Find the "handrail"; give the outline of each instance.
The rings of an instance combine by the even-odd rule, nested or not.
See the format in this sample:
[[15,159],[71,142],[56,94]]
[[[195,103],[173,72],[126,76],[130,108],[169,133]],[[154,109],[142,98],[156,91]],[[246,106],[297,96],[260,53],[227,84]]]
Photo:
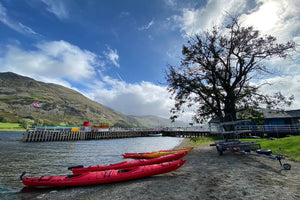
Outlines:
[[300,125],[238,125],[237,127],[236,125],[236,130],[247,130],[254,131],[271,132],[299,132],[300,130]]

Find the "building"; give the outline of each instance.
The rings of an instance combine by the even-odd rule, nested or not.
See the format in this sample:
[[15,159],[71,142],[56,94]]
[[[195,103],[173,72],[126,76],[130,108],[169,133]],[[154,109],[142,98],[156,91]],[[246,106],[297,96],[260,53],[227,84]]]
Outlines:
[[243,119],[238,119],[237,121],[221,123],[218,119],[212,119],[209,123],[210,128],[211,132],[220,133],[226,133],[224,126],[231,126],[231,129],[237,133],[239,132],[245,135],[257,135],[262,136],[281,137],[289,135],[300,135],[300,109],[296,110],[291,110],[282,112],[273,110],[262,109],[263,117],[258,125],[255,120]]
[[263,110],[264,120],[264,125],[294,125],[299,126],[300,124],[300,109],[296,110],[291,110],[283,112]]

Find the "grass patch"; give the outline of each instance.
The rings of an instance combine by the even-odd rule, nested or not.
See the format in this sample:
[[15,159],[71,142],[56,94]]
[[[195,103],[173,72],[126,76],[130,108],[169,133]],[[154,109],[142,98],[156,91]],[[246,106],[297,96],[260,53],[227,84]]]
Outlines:
[[274,155],[278,150],[278,153],[288,157],[292,160],[300,162],[300,136],[290,136],[292,137],[278,138],[274,138],[274,140],[268,139],[241,139],[241,141],[254,141],[260,144],[262,149],[271,149]]
[[195,138],[190,138],[190,143],[193,145],[197,146],[205,144],[209,142],[211,142],[215,140],[215,138],[213,137],[193,137]]
[[0,131],[24,131],[25,129],[21,127],[19,123],[6,123],[0,122]]

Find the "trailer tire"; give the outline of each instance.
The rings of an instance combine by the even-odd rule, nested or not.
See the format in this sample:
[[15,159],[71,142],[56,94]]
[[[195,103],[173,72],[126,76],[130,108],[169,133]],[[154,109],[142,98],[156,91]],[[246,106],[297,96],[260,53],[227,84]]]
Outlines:
[[216,146],[217,151],[220,156],[224,155],[223,154],[223,152],[222,147],[218,146]]
[[218,153],[221,157],[223,155],[223,151],[218,150]]
[[290,170],[291,169],[291,165],[286,163],[284,165],[283,163],[283,168],[286,170]]
[[216,146],[219,156],[222,156],[223,154],[223,148],[222,147],[218,145],[219,146]]

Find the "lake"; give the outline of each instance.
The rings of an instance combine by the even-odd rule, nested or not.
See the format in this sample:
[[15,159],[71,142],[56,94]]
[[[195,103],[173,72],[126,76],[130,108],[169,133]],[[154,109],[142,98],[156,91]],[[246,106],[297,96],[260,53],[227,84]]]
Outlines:
[[[0,199],[31,199],[50,191],[36,189],[29,192],[22,183],[19,177],[24,170],[28,173],[24,176],[33,177],[37,177],[51,175],[61,175],[72,174],[66,169],[71,166],[82,165],[86,166],[95,165],[105,165],[124,161],[122,154],[126,152],[145,152],[156,151],[166,149],[171,149],[180,144],[183,138],[167,137],[146,137],[115,139],[79,141],[73,141],[26,143],[22,142],[23,132],[0,132],[0,161],[1,159],[0,170],[1,174],[0,179]],[[75,190],[84,190],[79,187]]]

